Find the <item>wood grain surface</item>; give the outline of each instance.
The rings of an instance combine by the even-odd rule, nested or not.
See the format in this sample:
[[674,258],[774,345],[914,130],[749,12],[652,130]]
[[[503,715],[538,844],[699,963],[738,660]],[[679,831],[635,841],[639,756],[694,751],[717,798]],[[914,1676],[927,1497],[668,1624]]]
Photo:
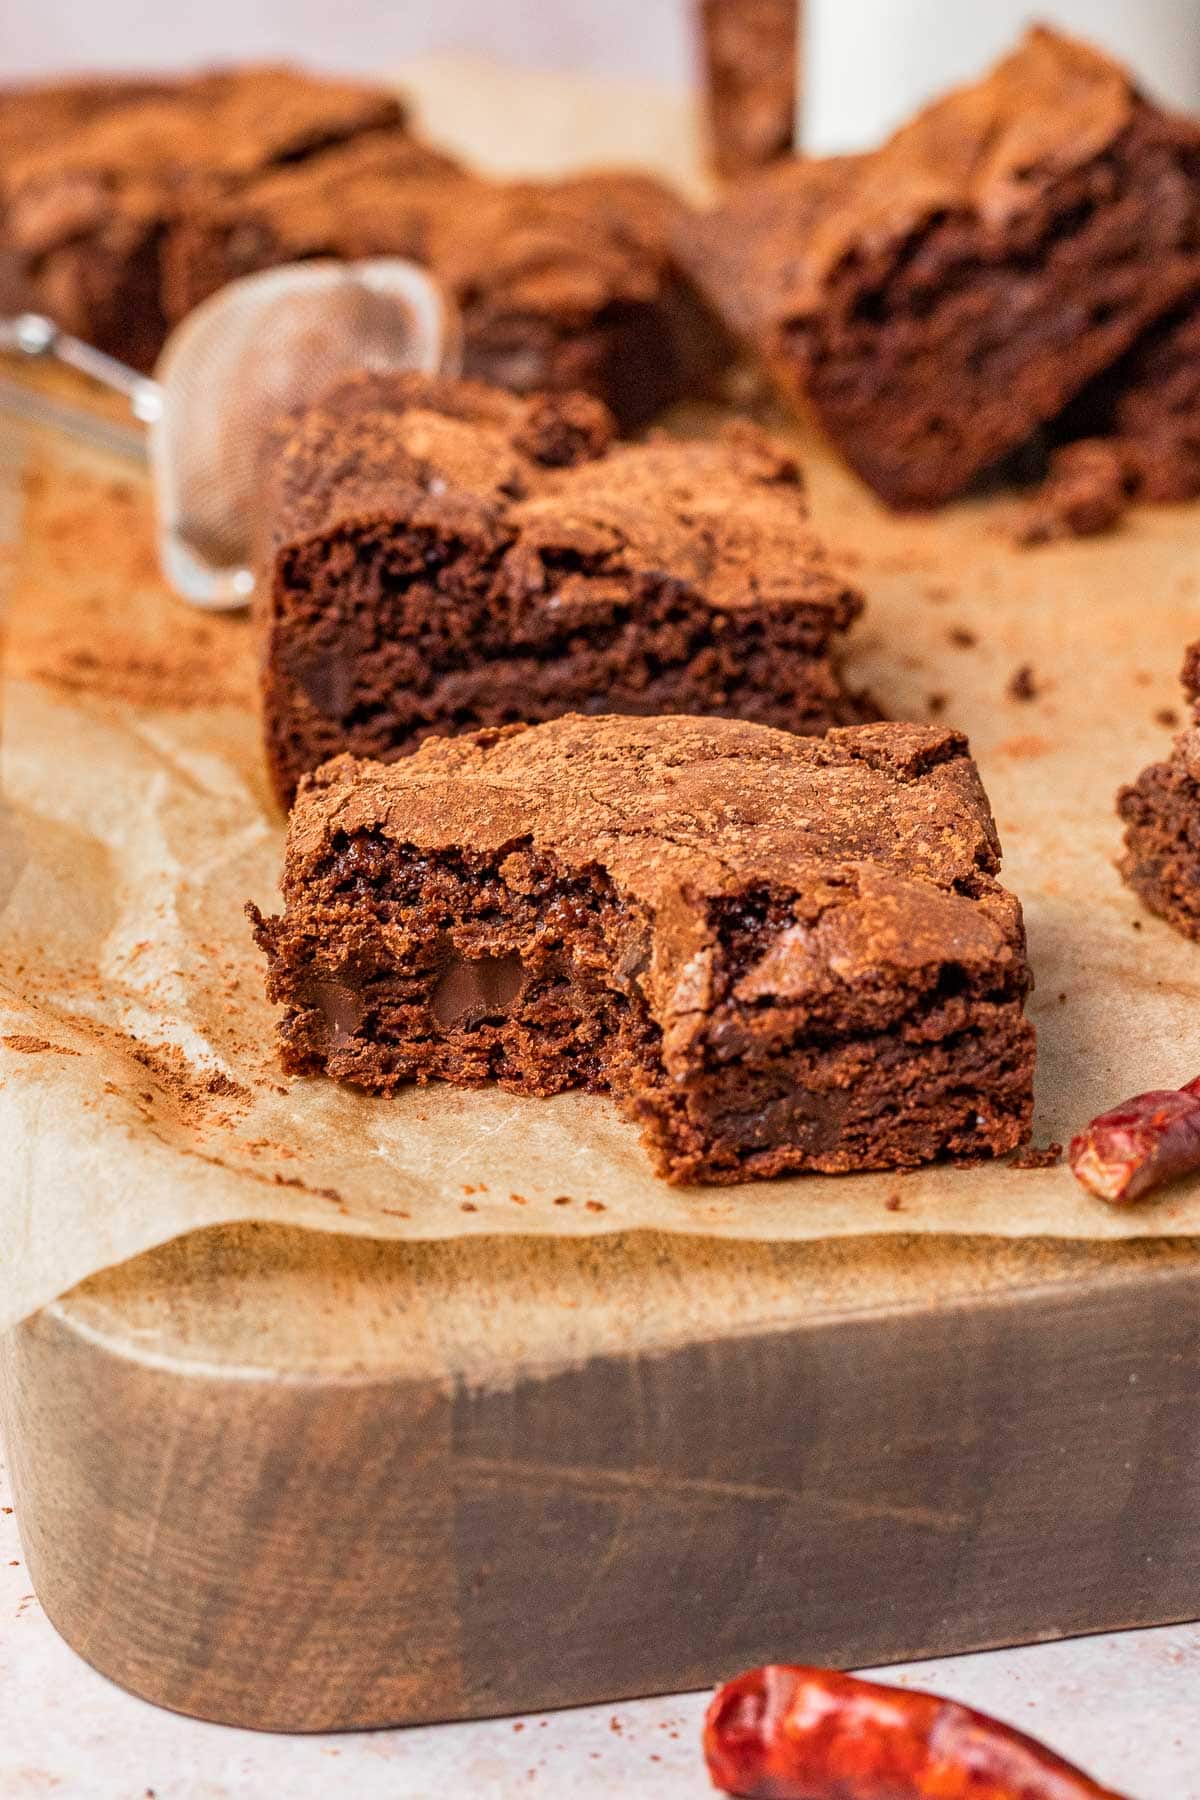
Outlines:
[[3,1353],[6,1430],[30,1575],[52,1620],[88,1661],[139,1695],[199,1716],[276,1730],[311,1730],[466,1717],[698,1686],[769,1656],[853,1665],[1193,1616],[1200,1608],[1200,1514],[1195,1506],[1200,1260],[1187,1244],[1112,1247],[892,1240],[847,1247],[726,1245],[639,1235],[577,1244],[540,1241],[393,1246],[257,1226],[195,1234],[89,1282],[8,1336]]

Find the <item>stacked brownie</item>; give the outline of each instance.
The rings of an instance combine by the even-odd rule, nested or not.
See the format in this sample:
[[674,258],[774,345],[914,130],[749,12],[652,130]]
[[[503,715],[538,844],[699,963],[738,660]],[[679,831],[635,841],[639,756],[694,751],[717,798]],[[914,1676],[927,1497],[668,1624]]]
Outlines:
[[876,491],[896,505],[931,505],[948,499],[1051,422],[1085,386],[1117,363],[1148,329],[1200,291],[1200,124],[1169,115],[1145,99],[1118,65],[1083,45],[1039,27],[982,81],[939,100],[870,155],[783,164],[740,189],[689,235],[691,265],[733,327],[792,395],[806,395],[850,462]]
[[1117,808],[1125,824],[1125,853],[1121,865],[1122,876],[1148,907],[1190,937],[1200,939],[1200,644],[1189,647],[1182,673],[1183,684],[1193,710],[1193,723],[1176,738],[1169,759],[1146,767],[1136,782],[1120,791]]
[[864,716],[839,679],[835,644],[861,609],[861,597],[836,573],[810,524],[798,469],[785,451],[750,426],[732,427],[717,441],[614,444],[605,409],[583,395],[521,399],[478,383],[364,374],[341,382],[317,405],[279,428],[266,455],[258,597],[268,758],[277,790],[286,803],[302,774],[339,751],[386,759],[407,755],[427,736],[580,712],[721,714],[814,734]]
[[249,67],[171,82],[79,84],[0,92],[0,301],[8,311],[43,310],[82,338],[143,368],[152,366],[168,330],[202,299],[236,276],[301,258],[397,255],[419,260],[441,278],[463,315],[466,370],[524,391],[586,389],[605,399],[625,427],[640,424],[666,403],[705,384],[727,354],[725,337],[700,305],[670,245],[683,231],[684,203],[650,177],[617,174],[551,182],[498,183],[470,173],[412,133],[397,96],[380,88],[316,78],[288,68]]
[[414,756],[390,766],[339,757],[303,784],[290,824],[281,918],[255,918],[272,998],[285,1007],[280,1036],[285,1068],[296,1074],[324,1073],[385,1093],[409,1081],[495,1082],[516,1093],[546,1096],[574,1086],[609,1092],[640,1126],[656,1171],[673,1181],[732,1182],[806,1169],[839,1172],[1009,1151],[1029,1132],[1034,1039],[1022,1009],[1029,981],[1019,903],[997,883],[998,845],[986,799],[961,737],[931,728],[888,724],[835,731],[819,742],[737,720],[577,718],[426,742]]
[[743,176],[784,156],[794,147],[800,30],[800,0],[697,0],[696,12],[710,152],[717,171],[727,177]]

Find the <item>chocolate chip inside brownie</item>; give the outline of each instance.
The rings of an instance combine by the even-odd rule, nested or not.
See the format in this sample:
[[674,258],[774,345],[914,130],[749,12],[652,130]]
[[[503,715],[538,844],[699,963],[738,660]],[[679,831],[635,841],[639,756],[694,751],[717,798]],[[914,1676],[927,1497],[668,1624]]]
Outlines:
[[340,751],[387,759],[410,753],[424,737],[577,711],[729,714],[813,734],[864,716],[840,682],[834,647],[862,607],[860,597],[835,571],[809,522],[799,473],[786,451],[750,427],[731,428],[716,442],[612,444],[604,410],[584,395],[523,400],[476,383],[369,376],[346,380],[274,439],[262,514],[269,533],[258,581],[267,751],[277,790],[286,803],[301,774]]
[[640,1126],[656,1170],[674,1182],[733,1182],[807,1169],[840,1172],[1010,1151],[1028,1135],[1035,1039],[1021,1009],[1029,984],[1019,903],[995,881],[999,850],[989,809],[963,738],[934,728],[889,724],[836,731],[816,742],[740,721],[572,716],[537,727],[516,727],[427,742],[416,755],[391,767],[339,757],[303,784],[289,827],[282,916],[255,920],[272,998],[283,1006],[281,1053],[290,1073],[323,1073],[384,1093],[410,1081],[495,1082],[516,1093],[546,1096],[574,1086],[608,1092]]
[[690,258],[698,280],[789,392],[806,394],[848,459],[870,485],[894,505],[932,505],[948,499],[1029,438],[1200,283],[1200,125],[1163,112],[1140,94],[1124,70],[1084,45],[1039,27],[981,82],[949,94],[866,156],[783,164],[744,186],[690,235]]

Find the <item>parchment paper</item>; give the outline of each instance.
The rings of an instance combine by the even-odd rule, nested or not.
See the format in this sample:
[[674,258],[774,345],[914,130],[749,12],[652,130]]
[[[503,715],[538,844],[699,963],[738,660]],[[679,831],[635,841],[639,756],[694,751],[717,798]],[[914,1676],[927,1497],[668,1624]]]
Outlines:
[[[1023,1172],[1001,1164],[854,1178],[809,1177],[726,1190],[673,1190],[652,1177],[633,1130],[603,1100],[568,1094],[550,1102],[433,1088],[382,1100],[280,1074],[244,901],[273,906],[283,836],[260,764],[249,622],[191,612],[157,578],[145,478],[135,465],[35,426],[0,422],[0,500],[19,483],[25,513],[11,572],[0,776],[0,1328],[100,1268],[201,1225],[252,1218],[383,1237],[434,1238],[493,1233],[586,1234],[634,1228],[766,1240],[932,1233],[1089,1239],[1200,1235],[1200,1181],[1178,1185],[1159,1201],[1121,1212],[1085,1197],[1064,1167]],[[1041,1036],[1035,1142],[1064,1141],[1095,1112],[1138,1088],[1177,1084],[1200,1071],[1200,950],[1145,914],[1116,879],[1115,788],[1168,746],[1183,646],[1200,631],[1200,508],[1147,510],[1111,539],[1018,552],[1004,531],[1011,500],[974,501],[927,521],[888,518],[817,443],[803,443],[816,516],[869,596],[869,613],[853,635],[853,672],[894,716],[945,718],[969,730],[1006,844],[1005,880],[1023,897],[1038,988],[1031,1009]],[[1008,691],[1023,664],[1032,672],[1033,699]],[[677,429],[707,429],[713,421],[693,413]]]

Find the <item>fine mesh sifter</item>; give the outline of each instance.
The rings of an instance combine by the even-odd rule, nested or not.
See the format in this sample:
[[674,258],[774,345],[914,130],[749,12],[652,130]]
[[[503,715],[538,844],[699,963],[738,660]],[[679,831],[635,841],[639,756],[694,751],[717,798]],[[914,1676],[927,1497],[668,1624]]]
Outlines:
[[134,417],[147,426],[162,571],[175,591],[190,603],[215,610],[244,606],[254,588],[249,562],[257,468],[263,431],[283,412],[312,398],[339,375],[358,369],[456,374],[461,359],[457,320],[440,288],[423,269],[398,258],[353,263],[319,262],[286,265],[230,283],[194,310],[171,334],[150,379],[57,328],[51,321],[33,313],[0,322],[0,349],[63,362],[126,397]]

